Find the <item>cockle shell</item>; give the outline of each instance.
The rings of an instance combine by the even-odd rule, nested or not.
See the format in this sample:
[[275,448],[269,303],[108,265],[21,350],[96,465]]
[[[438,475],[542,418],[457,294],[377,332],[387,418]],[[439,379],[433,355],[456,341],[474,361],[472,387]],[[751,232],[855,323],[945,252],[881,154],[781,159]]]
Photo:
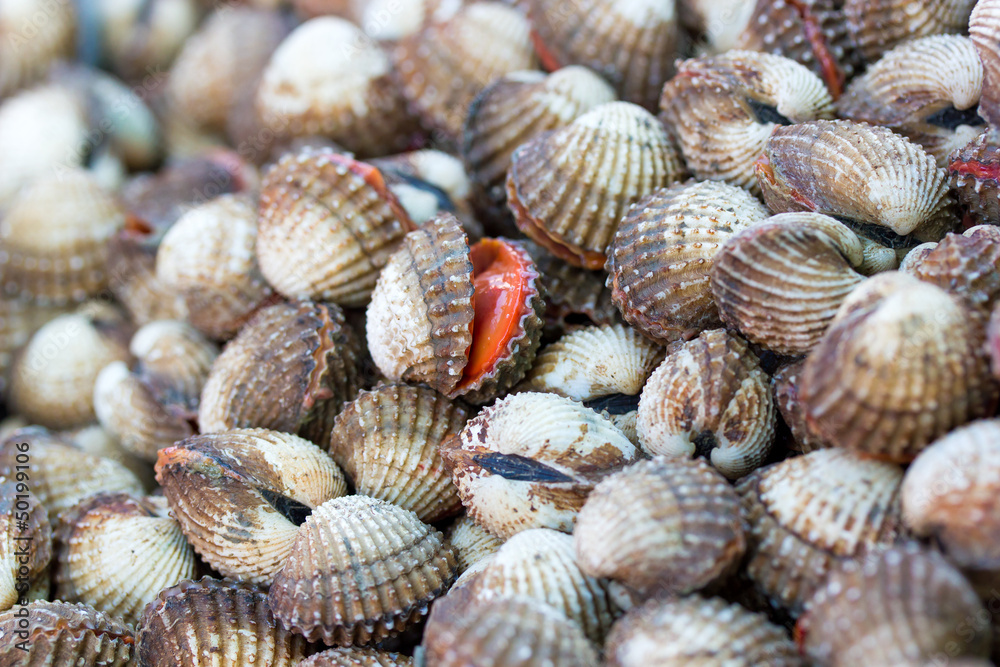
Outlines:
[[469,106],[480,91],[496,79],[511,72],[534,69],[537,62],[530,41],[528,23],[519,12],[499,1],[441,2],[419,31],[403,37],[396,43],[391,52],[395,76],[410,106],[441,143],[455,145],[461,138],[462,128]]
[[[746,547],[739,498],[724,477],[703,461],[675,460],[658,457],[650,461],[641,461],[609,477],[596,486],[581,510],[573,534],[577,560],[582,571],[592,576],[606,577],[623,584],[644,598],[660,592],[683,595],[705,587],[735,571]],[[607,539],[614,532],[616,539]]]
[[212,338],[230,338],[253,314],[273,293],[261,276],[254,247],[257,231],[257,215],[248,198],[238,195],[223,195],[188,211],[170,227],[160,243],[156,258],[156,274],[159,281],[182,297],[186,303],[191,324]]
[[1000,297],[1000,227],[989,225],[980,225],[968,229],[961,235],[949,234],[936,245],[924,244],[908,254],[900,270],[941,288],[956,296],[961,298],[985,317]]
[[428,663],[440,667],[463,667],[469,665],[480,665],[494,667],[597,667],[600,663],[595,647],[584,635],[579,626],[548,605],[530,598],[515,597],[494,599],[459,607],[456,612],[447,615],[438,612],[439,606],[435,605],[424,636],[423,644]]
[[543,65],[550,71],[569,65],[585,65],[599,73],[611,82],[621,99],[654,109],[664,82],[672,75],[680,39],[674,3],[655,0],[579,0],[570,7],[556,0],[529,0],[523,3],[532,29],[532,38]]
[[474,200],[478,210],[499,233],[511,234],[516,228],[508,221],[510,214],[506,206],[505,180],[512,154],[522,144],[543,132],[560,128],[595,107],[615,100],[614,92],[608,84],[592,71],[580,66],[568,66],[548,75],[537,71],[513,72],[491,83],[474,100],[465,119],[461,152],[474,186]]
[[1000,380],[1000,302],[994,306],[990,317],[987,329],[987,347],[990,358],[993,377]]
[[26,344],[37,330],[56,317],[70,312],[74,309],[69,306],[38,305],[28,300],[7,298],[0,295],[0,389],[6,393],[8,377],[16,352]]
[[124,78],[141,80],[163,78],[163,74],[188,37],[196,30],[201,13],[196,0],[119,0],[113,3],[97,2],[88,11],[89,16],[81,19],[81,40],[89,44],[89,51],[98,50],[100,59],[108,64]]
[[833,114],[832,100],[823,82],[803,65],[782,56],[750,51],[731,51],[724,54],[683,61],[678,68],[678,72],[664,87],[660,100],[661,118],[677,140],[689,170],[699,179],[720,180],[757,191],[753,165],[775,127],[820,118],[830,118]]
[[160,239],[159,234],[150,227],[136,223],[135,219],[127,219],[126,227],[115,234],[108,241],[106,270],[109,276],[108,289],[122,305],[136,324],[141,325],[160,319],[188,320],[189,314],[184,297],[166,286],[156,275],[156,256]]
[[757,2],[747,2],[743,0],[677,0],[676,7],[679,22],[695,39],[695,51],[710,54],[720,54],[735,48],[740,35],[747,26],[756,7]]
[[297,27],[280,44],[264,70],[256,96],[257,115],[261,126],[283,136],[323,135],[361,155],[381,155],[403,150],[411,141],[418,124],[406,112],[406,102],[391,77],[392,66],[389,57],[357,27],[349,21],[335,17],[325,16],[308,20]]
[[766,208],[744,190],[728,184],[706,181],[685,183],[657,190],[637,202],[623,217],[609,249],[606,267],[614,301],[627,321],[648,336],[658,341],[669,342],[721,324],[709,287],[709,274],[714,256],[727,238],[767,217]]
[[133,625],[137,623],[145,606],[154,599],[160,590],[194,576],[196,569],[195,554],[185,537],[177,520],[168,515],[167,499],[160,497],[137,498],[124,494],[99,494],[81,502],[62,516],[57,538],[59,542],[56,597],[62,600],[83,602]]
[[903,475],[898,466],[876,460],[860,453],[835,448],[816,451],[763,468],[740,481],[736,488],[742,499],[744,516],[749,524],[747,573],[757,588],[774,603],[795,616],[801,613],[805,604],[839,562],[856,557],[893,542],[903,530],[899,506],[899,491]]
[[756,356],[742,339],[721,329],[705,331],[695,339],[672,350],[650,377],[643,389],[638,408],[637,429],[640,444],[644,452],[676,458],[705,457],[724,475],[731,479],[742,477],[761,465],[767,457],[773,444],[776,413],[767,378]]
[[807,353],[816,345],[845,298],[864,278],[857,272],[865,260],[863,245],[853,231],[833,218],[816,213],[786,213],[771,217],[740,232],[729,239],[715,256],[711,272],[712,294],[723,321],[736,329],[750,341],[781,355],[799,355]]
[[460,575],[477,563],[484,560],[495,553],[503,543],[501,539],[493,535],[467,515],[463,514],[452,525],[446,534],[446,538],[454,553],[458,567],[457,573]]
[[908,461],[939,436],[970,420],[991,414],[996,405],[998,388],[990,376],[983,345],[983,333],[970,309],[940,288],[896,271],[869,278],[847,297],[837,315],[803,366],[799,390],[810,428],[821,437],[842,447],[864,451],[894,460]]
[[753,613],[736,604],[728,604],[720,598],[685,597],[653,600],[631,610],[614,625],[605,648],[608,667],[638,667],[646,665],[698,665],[702,667],[753,667],[766,664],[772,667],[799,667],[803,664],[794,645],[783,629],[768,622],[764,615]]
[[570,532],[578,512],[590,491],[604,477],[638,458],[639,453],[629,440],[607,419],[579,403],[554,394],[526,392],[507,396],[488,407],[467,423],[458,436],[442,444],[441,454],[453,470],[453,478],[469,515],[495,535],[505,538],[525,529],[544,527]]
[[190,418],[196,415],[201,392],[212,365],[219,353],[218,347],[186,322],[163,320],[150,322],[135,332],[130,343],[130,352],[137,358],[136,372],[159,402],[172,412]]
[[146,490],[152,490],[156,488],[155,475],[152,464],[134,455],[122,447],[120,441],[106,430],[98,422],[73,430],[60,432],[60,437],[67,440],[74,446],[88,454],[99,457],[109,459],[124,466],[136,476]]
[[[53,62],[71,56],[73,52],[77,20],[76,4],[60,3],[50,6],[30,0],[26,2],[5,3],[0,12],[0,96],[5,97],[15,90],[42,78]],[[40,14],[45,20],[39,20]]]
[[969,21],[970,13],[977,0],[921,0],[901,2],[897,0],[845,0],[843,7],[848,32],[852,43],[864,59],[870,62],[874,61],[887,51],[904,42],[931,35],[964,32]]
[[0,611],[8,609],[20,602],[25,603],[28,599],[28,592],[38,581],[49,577],[48,567],[53,554],[52,532],[45,509],[31,491],[32,483],[30,471],[26,470],[11,470],[0,483],[0,576]]
[[414,663],[413,658],[401,654],[366,648],[337,648],[324,651],[298,663],[296,667],[411,667]]
[[156,466],[157,479],[184,534],[197,552],[223,576],[255,583],[269,583],[284,564],[292,550],[299,526],[311,510],[346,491],[346,484],[340,470],[327,454],[311,443],[293,435],[260,429],[238,429],[223,433],[194,436],[161,451]]
[[788,445],[793,449],[805,453],[819,449],[833,446],[833,444],[825,441],[812,431],[807,424],[805,409],[799,394],[799,387],[804,359],[786,365],[780,368],[773,374],[771,385],[775,403],[783,420],[791,432],[793,442]]
[[358,493],[384,500],[416,513],[421,520],[430,523],[461,512],[461,500],[438,450],[440,443],[460,431],[469,417],[469,411],[460,404],[452,402],[430,388],[398,384],[380,386],[371,391],[363,391],[337,415],[330,438],[329,451],[334,460],[343,468]]
[[270,605],[283,625],[313,641],[342,645],[370,643],[395,634],[427,613],[431,601],[444,593],[454,580],[456,562],[441,533],[420,521],[414,513],[378,499],[355,495],[333,499],[316,508],[302,526],[284,566],[277,574],[269,592]]
[[296,154],[287,154],[264,176],[256,247],[262,273],[279,292],[290,298],[309,298],[334,302],[346,306],[365,306],[381,270],[406,234],[416,228],[378,170],[342,154],[327,150],[306,149]]
[[989,653],[990,637],[989,627],[973,620],[988,615],[972,588],[962,575],[939,554],[911,542],[858,561],[850,561],[834,572],[809,602],[807,612],[799,621],[796,634],[804,654],[819,664],[841,667],[861,664],[888,667],[948,655],[949,662],[959,656],[985,656]]
[[903,43],[887,53],[852,82],[837,103],[838,113],[844,118],[887,127],[919,144],[935,158],[939,167],[944,167],[951,152],[966,145],[981,132],[985,123],[976,112],[983,84],[983,68],[971,39],[958,35],[936,35]]
[[[979,224],[998,224],[1000,220],[1000,152],[1000,135],[994,126],[990,126],[986,130],[968,144],[949,156],[948,173],[959,200],[975,222]],[[986,115],[986,93],[980,106],[980,113]],[[1000,99],[997,103],[996,120],[1000,122]]]
[[633,203],[656,189],[682,177],[684,173],[680,157],[662,126],[653,115],[632,103],[612,102],[598,106],[562,128],[541,134],[518,148],[513,154],[507,177],[508,202],[520,230],[559,258],[591,270],[604,267],[607,251],[622,217]]
[[265,593],[250,585],[205,577],[197,581],[185,581],[164,590],[145,608],[136,639],[136,649],[141,667],[226,667],[230,665],[266,664],[272,667],[295,667],[311,650],[304,639],[288,630],[275,620]]
[[0,612],[0,663],[7,667],[34,667],[38,665],[92,665],[104,667],[130,667],[135,664],[136,654],[132,630],[119,620],[85,605],[62,602],[35,601],[25,606]]
[[395,196],[418,228],[442,211],[451,212],[461,221],[463,228],[472,241],[481,239],[484,235],[481,223],[473,217],[471,198],[472,183],[460,158],[436,149],[419,149],[373,159],[368,163],[381,172],[388,188]]
[[353,333],[346,325],[341,310],[335,305],[303,301],[278,304],[261,310],[226,347],[214,362],[202,392],[198,416],[201,432],[206,433],[234,428],[257,427],[298,434],[318,443],[327,441],[335,417],[344,403],[355,396],[361,384],[359,361],[360,351]]

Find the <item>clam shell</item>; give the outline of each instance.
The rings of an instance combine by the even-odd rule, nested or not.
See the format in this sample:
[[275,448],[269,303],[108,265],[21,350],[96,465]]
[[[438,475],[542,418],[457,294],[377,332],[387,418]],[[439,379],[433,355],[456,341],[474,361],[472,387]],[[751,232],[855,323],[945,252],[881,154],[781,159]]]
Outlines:
[[223,195],[189,210],[171,226],[160,243],[156,260],[156,274],[159,281],[183,297],[188,309],[190,323],[212,338],[230,338],[249,318],[273,293],[261,276],[254,247],[257,230],[257,215],[247,198],[235,195]]
[[593,108],[616,99],[612,88],[594,72],[584,67],[569,66],[547,75],[537,71],[526,71],[509,74],[491,83],[475,99],[465,120],[461,153],[474,185],[474,198],[478,210],[500,233],[512,234],[516,229],[510,221],[510,214],[506,206],[505,182],[512,155],[519,146],[543,132],[563,127]]
[[124,222],[124,213],[115,201],[94,178],[82,170],[73,168],[39,178],[21,192],[0,220],[0,241],[4,247],[0,257],[0,285],[5,295],[57,304],[83,300],[100,292],[107,284],[105,265],[107,258],[107,241]]
[[56,594],[57,599],[82,602],[133,625],[137,623],[145,606],[154,599],[160,590],[194,576],[197,567],[194,552],[186,540],[176,519],[170,517],[166,499],[161,497],[138,498],[123,494],[101,494],[83,501],[63,515],[57,536],[59,544]]
[[924,281],[937,286],[962,299],[984,316],[988,314],[993,305],[1000,297],[1000,228],[993,226],[976,226],[961,235],[949,234],[934,246],[912,258],[913,252],[907,255],[906,262],[902,270]]
[[261,427],[299,435],[318,443],[327,441],[335,417],[344,403],[355,396],[361,384],[359,365],[360,350],[353,333],[346,325],[341,310],[335,305],[303,301],[278,304],[261,310],[226,347],[214,362],[202,392],[198,416],[201,431],[206,433],[236,428]]
[[592,492],[580,512],[573,535],[577,560],[582,571],[592,576],[610,578],[645,596],[662,591],[682,595],[703,588],[734,571],[743,555],[746,545],[739,498],[724,477],[703,461],[671,460],[659,457],[649,461],[641,461],[605,479]]
[[799,388],[804,360],[800,360],[784,366],[773,373],[771,385],[775,403],[783,420],[790,430],[793,438],[792,449],[805,453],[833,446],[811,431],[807,423],[805,408],[799,394]]
[[661,124],[642,108],[630,103],[612,102],[598,106],[562,128],[541,134],[518,148],[513,155],[507,177],[508,202],[520,230],[558,257],[572,264],[590,269],[601,269],[619,223],[631,204],[658,188],[680,178],[684,174],[680,158]]
[[987,0],[976,3],[969,18],[968,27],[969,35],[973,42],[983,67],[984,78],[980,108],[980,115],[987,120],[992,128],[1000,127],[1000,49],[996,44],[995,33],[1000,22],[1000,5],[994,0]]
[[521,532],[507,540],[496,554],[482,564],[466,584],[471,601],[490,601],[498,598],[527,597],[553,607],[579,626],[591,641],[601,643],[614,620],[614,609],[608,593],[606,580],[585,575],[575,560],[572,536],[549,529],[529,529]]
[[719,329],[704,332],[697,338],[674,349],[653,373],[643,389],[638,407],[637,428],[640,444],[644,452],[675,458],[705,457],[724,475],[731,479],[742,477],[760,466],[767,457],[773,444],[776,413],[767,378],[756,356],[741,338]]
[[49,577],[48,567],[53,554],[52,531],[44,508],[30,491],[30,473],[25,471],[8,475],[8,479],[0,481],[0,564],[0,610],[9,609],[20,601],[26,605],[28,588]]
[[281,626],[274,618],[265,593],[249,585],[206,577],[196,581],[185,581],[173,587],[165,589],[145,608],[136,641],[139,664],[145,667],[223,667],[230,665],[266,664],[275,667],[294,667],[310,652],[304,639]]
[[744,516],[750,526],[748,537],[747,573],[756,586],[774,604],[796,616],[838,563],[854,558],[893,542],[903,530],[899,507],[899,491],[903,476],[899,466],[876,460],[860,453],[835,448],[816,451],[778,463],[755,472],[738,483],[736,489],[742,499]]
[[195,416],[203,387],[214,361],[219,353],[218,347],[186,322],[163,320],[150,322],[137,330],[130,342],[130,351],[137,359],[137,373],[159,402],[172,412],[191,418]]
[[845,298],[864,278],[856,271],[864,262],[863,245],[856,235],[846,226],[830,217],[813,213],[786,213],[771,217],[740,232],[730,238],[715,256],[711,272],[712,294],[724,323],[737,329],[750,341],[782,355],[802,355],[815,347]]
[[34,333],[52,319],[69,312],[70,308],[62,306],[41,306],[26,300],[5,298],[0,295],[0,390],[6,391],[9,372],[17,351],[28,342]]
[[901,273],[886,273],[868,279],[843,302],[840,311],[804,364],[799,388],[810,428],[821,437],[842,446],[900,461],[910,460],[932,441],[966,421],[992,414],[997,398],[997,387],[990,377],[980,330],[970,309],[939,288]]
[[887,51],[905,42],[930,35],[964,32],[969,23],[970,13],[977,0],[846,0],[843,4],[847,28],[853,43],[865,60],[874,61]]
[[364,648],[337,648],[324,651],[298,663],[296,667],[411,667],[414,663],[413,658],[402,654]]
[[445,536],[454,553],[458,567],[457,573],[460,575],[477,563],[486,559],[493,555],[503,543],[501,539],[493,535],[467,515],[463,514],[452,525]]
[[528,0],[524,5],[532,30],[532,38],[544,66],[551,71],[567,65],[584,65],[599,73],[611,82],[621,99],[654,109],[664,82],[672,75],[680,37],[674,3],[655,0],[578,0],[570,9],[555,0]]
[[[975,222],[983,224],[1000,224],[1000,171],[997,166],[1000,161],[1000,137],[991,126],[967,145],[949,156],[948,171],[952,185],[956,191],[958,199]],[[985,100],[980,106],[980,112],[986,115],[987,104]],[[1000,122],[1000,108],[995,118]]]
[[438,614],[436,605],[426,628],[423,644],[428,663],[442,667],[461,667],[467,665],[489,665],[493,667],[597,667],[600,663],[597,651],[576,624],[548,605],[530,598],[502,598],[477,603],[448,616]]
[[370,164],[381,172],[390,191],[394,194],[418,228],[442,211],[452,212],[458,217],[466,233],[473,241],[481,239],[484,235],[481,223],[473,216],[471,200],[472,183],[460,158],[436,149],[419,149],[379,158],[371,159]]
[[[0,97],[5,97],[17,89],[42,79],[53,62],[71,57],[74,50],[74,39],[77,28],[77,10],[74,4],[60,4],[42,9],[34,2],[6,4],[0,12],[0,63]],[[39,10],[44,12],[44,20],[37,20]]]
[[939,167],[944,167],[951,152],[966,145],[980,133],[985,122],[976,114],[983,83],[983,68],[971,39],[958,35],[936,35],[907,42],[891,50],[866,70],[865,74],[853,80],[836,104],[840,117],[887,127],[919,144],[935,158]]
[[741,33],[745,30],[758,3],[741,0],[677,0],[676,6],[679,22],[689,33],[696,36],[696,50],[711,54],[723,53],[735,48]]
[[677,73],[664,87],[660,100],[661,118],[676,138],[688,168],[697,179],[719,180],[757,191],[753,165],[775,127],[820,118],[830,118],[833,114],[832,99],[821,79],[802,65],[787,57],[751,51],[731,51],[723,55],[698,58],[681,62]]
[[426,387],[412,387],[404,385],[387,385],[361,392],[336,418],[330,438],[329,451],[334,460],[344,469],[358,493],[384,500],[416,513],[421,520],[430,523],[461,512],[461,500],[438,450],[441,442],[459,432],[469,417],[468,410]]
[[897,665],[949,655],[949,660],[961,655],[985,657],[989,652],[989,628],[967,620],[987,616],[973,589],[958,571],[941,556],[909,542],[858,562],[851,562],[832,574],[810,602],[807,614],[800,619],[796,631],[803,652],[812,660],[833,667],[862,664]]
[[109,289],[137,324],[141,325],[160,319],[188,320],[189,313],[184,297],[168,287],[156,277],[156,257],[160,237],[151,229],[132,224],[117,232],[108,242],[106,269],[109,275]]
[[184,534],[197,552],[223,576],[255,583],[270,583],[291,552],[298,528],[310,511],[328,500],[346,493],[346,483],[340,470],[327,454],[311,443],[293,435],[260,429],[238,429],[224,433],[194,436],[161,451],[156,466],[157,479]]
[[330,151],[306,149],[298,153],[285,155],[266,175],[262,184],[261,211],[256,248],[263,274],[280,293],[291,298],[308,298],[330,301],[346,306],[362,306],[366,304],[382,268],[399,245],[404,235],[415,228],[409,216],[389,189],[379,171],[347,156]]
[[25,606],[0,612],[0,664],[12,667],[26,667],[38,665],[99,665],[103,667],[123,667],[134,665],[136,653],[132,630],[119,620],[84,605],[61,602],[36,601]]
[[392,636],[427,613],[431,601],[445,592],[454,579],[456,567],[455,559],[442,534],[420,521],[414,513],[381,500],[364,496],[348,496],[331,500],[316,508],[301,528],[286,562],[270,588],[269,603],[282,624],[312,641],[321,640],[327,644],[364,644]]
[[633,609],[614,625],[605,648],[608,667],[635,667],[652,664],[669,665],[696,664],[702,667],[751,667],[765,664],[774,667],[799,667],[803,664],[795,647],[782,628],[767,622],[765,615],[753,613],[736,604],[728,604],[720,598],[692,597],[654,600]]
[[98,422],[78,429],[60,432],[59,436],[88,454],[112,460],[122,465],[133,473],[140,481],[143,487],[148,490],[155,489],[156,485],[153,465],[124,449],[119,440],[102,427]]
[[729,184],[707,181],[684,183],[655,191],[635,204],[622,219],[608,253],[607,268],[614,301],[627,321],[650,338],[665,342],[696,334],[700,330],[721,325],[709,288],[709,274],[714,256],[728,237],[768,216],[760,202],[743,190]]
[[530,41],[528,23],[518,11],[500,2],[477,2],[463,3],[440,3],[419,31],[401,38],[391,51],[395,77],[412,110],[418,114],[426,127],[434,130],[434,138],[445,145],[457,145],[470,104],[484,87],[505,74],[535,68],[536,60]]
[[444,443],[440,452],[453,471],[453,478],[469,515],[495,535],[505,538],[525,529],[543,527],[570,532],[587,495],[603,477],[638,458],[639,453],[629,440],[605,418],[579,403],[553,394],[527,392],[507,396],[488,407],[466,424],[459,436]]

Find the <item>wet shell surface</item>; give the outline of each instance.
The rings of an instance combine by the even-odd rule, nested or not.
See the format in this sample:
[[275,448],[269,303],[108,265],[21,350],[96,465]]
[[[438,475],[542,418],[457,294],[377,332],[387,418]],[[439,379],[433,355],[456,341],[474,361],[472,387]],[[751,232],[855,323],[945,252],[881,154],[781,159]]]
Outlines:
[[820,436],[841,446],[900,461],[909,461],[929,443],[967,421],[993,413],[998,393],[990,374],[982,343],[983,337],[971,310],[939,288],[897,271],[869,278],[844,301],[837,316],[804,364],[799,389],[810,427]]
[[49,577],[48,566],[53,554],[52,533],[46,512],[33,493],[25,493],[25,489],[30,489],[30,472],[24,470],[20,476],[13,470],[6,480],[0,481],[0,534],[0,610],[9,609],[20,601],[28,600],[26,585],[32,587]]
[[495,535],[505,538],[525,529],[543,527],[571,532],[577,513],[594,486],[607,475],[637,459],[640,454],[629,440],[607,419],[579,403],[553,394],[526,392],[508,396],[491,405],[467,423],[458,437],[443,443],[442,455],[453,470],[453,478],[469,515]]
[[672,75],[680,37],[674,3],[661,0],[583,0],[575,4],[571,12],[560,2],[553,0],[529,0],[524,4],[532,29],[532,39],[544,67],[551,71],[569,65],[584,65],[598,72],[610,82],[621,99],[654,109],[664,82]]
[[82,602],[133,625],[137,623],[145,606],[154,599],[159,591],[195,575],[196,563],[194,552],[185,537],[177,520],[169,516],[167,501],[161,497],[138,498],[123,494],[100,494],[82,502],[63,515],[58,536],[59,545],[56,594],[57,599]]
[[794,616],[801,613],[805,604],[839,562],[856,557],[893,542],[903,530],[899,506],[899,497],[902,474],[900,467],[851,451],[836,448],[816,451],[778,463],[753,473],[736,486],[742,499],[744,516],[749,524],[747,573],[757,588],[774,604],[782,607]]
[[291,298],[311,298],[351,306],[365,306],[381,270],[408,231],[415,229],[415,225],[387,185],[381,172],[374,167],[333,151],[307,148],[298,153],[287,154],[264,176],[256,247],[262,273],[281,294]]
[[157,477],[172,511],[191,545],[212,567],[225,576],[255,583],[269,583],[291,553],[299,526],[314,508],[346,491],[346,484],[340,470],[328,455],[311,443],[293,435],[260,429],[239,429],[224,433],[194,436],[160,452],[156,468]]
[[637,202],[622,219],[608,253],[607,268],[614,301],[627,321],[646,335],[656,340],[668,342],[721,324],[709,287],[709,274],[715,254],[729,237],[767,217],[767,211],[758,200],[740,188],[728,184],[705,181],[684,183],[657,190]]
[[573,535],[577,559],[582,571],[592,576],[610,578],[645,597],[662,592],[685,594],[705,587],[734,571],[743,555],[746,545],[739,498],[725,478],[703,461],[673,460],[658,457],[650,461],[641,461],[611,476],[595,487],[580,512]]
[[411,667],[414,663],[413,658],[401,654],[365,648],[337,648],[323,651],[299,663],[295,667]]
[[985,121],[976,113],[983,84],[983,68],[971,39],[958,35],[937,35],[905,43],[895,48],[869,67],[864,75],[853,80],[837,103],[838,113],[844,118],[887,127],[920,145],[936,159],[938,166],[945,167],[949,153],[971,142],[982,131]]
[[632,204],[656,189],[682,177],[684,172],[680,157],[659,121],[641,107],[626,102],[613,102],[596,107],[564,127],[535,137],[514,152],[507,178],[508,202],[520,230],[561,259],[587,269],[599,269],[604,266],[607,251],[622,218]]
[[236,428],[257,427],[298,434],[317,443],[327,441],[335,417],[344,403],[355,396],[361,384],[359,365],[360,351],[357,341],[336,305],[303,301],[278,304],[261,310],[226,347],[215,361],[203,389],[198,414],[200,430],[207,433]]
[[332,457],[344,470],[358,493],[384,500],[416,513],[421,520],[430,523],[460,512],[462,507],[456,488],[438,450],[440,443],[459,432],[469,417],[468,409],[447,399],[432,389],[398,384],[380,386],[371,391],[362,391],[336,418],[330,439],[329,450]]
[[439,604],[434,607],[425,633],[423,645],[429,664],[445,667],[463,667],[467,665],[480,665],[492,667],[597,667],[600,663],[595,647],[584,635],[579,626],[548,605],[530,598],[514,597],[477,602],[468,607],[460,606],[450,613],[439,613]]
[[691,597],[654,600],[631,610],[614,625],[605,648],[607,664],[611,667],[638,667],[651,664],[666,665],[696,664],[703,667],[752,667],[765,664],[774,667],[800,667],[803,663],[796,648],[783,629],[770,623],[764,615],[753,613],[736,604],[728,604],[720,598]]
[[281,626],[274,618],[265,593],[254,587],[226,580],[204,578],[198,581],[185,581],[164,590],[145,608],[136,639],[136,649],[141,667],[225,667],[229,665],[265,664],[274,667],[295,667],[311,650],[304,639]]
[[595,107],[616,100],[614,93],[608,84],[590,69],[578,66],[569,66],[547,75],[537,71],[516,72],[505,76],[492,83],[481,92],[470,107],[464,126],[461,154],[474,186],[477,207],[502,233],[509,234],[516,230],[507,220],[505,181],[512,155],[519,146],[543,132],[560,128]]
[[646,453],[674,458],[706,457],[726,478],[735,479],[750,473],[765,461],[773,444],[776,414],[767,376],[760,367],[758,358],[742,339],[721,329],[704,332],[697,338],[673,350],[650,377],[643,389],[638,408],[637,429],[641,447]]
[[488,601],[500,598],[529,597],[555,608],[577,624],[591,641],[601,643],[614,620],[614,610],[605,580],[586,575],[576,563],[572,536],[549,529],[531,529],[519,533],[508,540],[496,554],[476,568],[477,572],[467,581],[469,600]]
[[484,560],[495,553],[503,543],[501,539],[493,535],[467,515],[462,515],[452,524],[446,535],[449,544],[454,552],[460,575],[477,563]]
[[342,645],[371,643],[395,634],[427,613],[432,600],[445,592],[455,578],[456,562],[441,533],[419,520],[415,514],[381,500],[364,496],[347,496],[334,499],[316,508],[300,529],[292,550],[270,589],[268,602],[283,625],[313,641]]
[[815,347],[843,301],[864,278],[858,272],[864,261],[864,245],[848,227],[828,216],[812,213],[787,213],[774,216],[731,237],[715,256],[711,274],[712,295],[724,322],[735,328],[750,341],[781,355],[802,355]]
[[914,543],[908,543],[862,560],[849,562],[830,576],[827,582],[810,601],[807,613],[799,621],[796,631],[802,651],[812,660],[834,667],[862,664],[881,665],[902,665],[949,655],[949,661],[959,656],[986,657],[989,652],[989,628],[970,620],[986,616],[982,603],[962,574],[941,556]]
[[964,300],[985,317],[1000,297],[1000,228],[992,225],[980,225],[967,230],[962,234],[949,234],[934,246],[919,246],[907,256],[901,270],[929,283],[933,284]]
[[752,51],[731,51],[722,55],[704,57],[681,62],[677,73],[664,87],[660,100],[661,118],[676,137],[688,168],[699,179],[719,180],[757,191],[753,163],[759,156],[775,127],[833,116],[832,100],[822,80],[802,65],[786,57]]
[[187,305],[189,321],[198,329],[213,338],[229,338],[244,324],[254,311],[272,295],[272,290],[264,281],[259,270],[254,246],[257,230],[257,214],[245,196],[223,195],[186,212],[167,231],[157,251],[156,274],[159,281],[182,297]]
[[[32,667],[36,665],[99,665],[103,667],[129,667],[135,664],[136,654],[132,630],[119,620],[85,605],[62,602],[35,601],[23,607],[17,607],[0,613],[0,664],[12,667]],[[26,610],[27,614],[26,625],[23,617]]]

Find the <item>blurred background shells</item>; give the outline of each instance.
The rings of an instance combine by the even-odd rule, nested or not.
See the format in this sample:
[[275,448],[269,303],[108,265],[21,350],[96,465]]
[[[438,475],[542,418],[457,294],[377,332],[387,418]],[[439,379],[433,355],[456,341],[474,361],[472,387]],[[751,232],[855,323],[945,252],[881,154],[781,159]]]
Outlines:
[[[18,476],[15,471],[4,480],[0,481],[0,539],[0,611],[11,608],[21,600],[29,600],[28,591],[22,587],[36,588],[40,583],[44,589],[48,589],[49,563],[53,556],[52,531],[45,509],[34,494],[23,492],[29,488],[30,473]],[[43,598],[49,597],[46,590]]]
[[469,515],[495,535],[505,538],[525,529],[544,527],[570,532],[580,508],[593,487],[608,474],[638,458],[639,454],[634,445],[609,420],[577,402],[554,394],[526,392],[508,396],[488,407],[466,424],[459,435],[442,445],[442,455],[453,471],[453,478]]
[[156,399],[170,411],[190,419],[197,414],[198,401],[212,364],[219,354],[218,347],[186,322],[164,320],[151,322],[138,329],[130,341],[130,351],[137,361],[136,371]]
[[[100,665],[110,667],[124,667],[136,664],[136,651],[132,630],[118,619],[84,605],[58,601],[35,601],[25,606],[0,612],[0,663],[14,667],[26,667],[30,665]],[[27,612],[27,637],[17,634],[25,629],[20,620]]]
[[644,196],[684,176],[684,167],[665,130],[652,114],[631,103],[612,102],[598,106],[562,128],[545,133],[520,146],[513,154],[507,177],[508,202],[520,230],[558,257],[572,264],[590,269],[598,269],[604,266],[607,251],[620,221],[631,205]]
[[16,352],[25,345],[35,332],[55,317],[72,311],[75,306],[39,305],[28,300],[0,296],[0,389],[6,394],[10,371]]
[[[6,96],[15,90],[41,79],[53,62],[71,56],[74,49],[78,18],[74,3],[57,3],[50,5],[38,0],[27,1],[6,3],[0,11],[0,76],[0,97]],[[44,11],[45,20],[37,21],[39,11]]]
[[743,339],[722,329],[705,331],[695,339],[672,349],[646,382],[638,405],[637,428],[640,445],[646,453],[674,458],[704,457],[727,478],[736,479],[749,473],[764,463],[773,445],[776,413],[767,377],[760,367],[759,360]]
[[460,575],[480,561],[484,560],[496,552],[503,543],[503,540],[493,535],[467,515],[463,513],[452,525],[446,534],[446,538],[454,553],[458,567],[457,573]]
[[145,608],[136,638],[136,649],[140,664],[155,667],[179,666],[194,667],[202,665],[251,664],[258,661],[278,667],[292,667],[311,652],[306,640],[281,626],[274,618],[265,593],[250,585],[205,577],[197,581],[186,581],[165,589]]
[[302,526],[284,566],[277,574],[269,592],[270,605],[283,625],[313,641],[321,640],[328,645],[367,644],[395,634],[427,613],[432,600],[445,592],[455,578],[456,562],[441,533],[420,521],[414,513],[378,499],[355,495],[331,500],[315,509]]
[[610,275],[608,281],[614,301],[626,320],[644,334],[656,340],[669,342],[721,324],[709,288],[709,272],[715,254],[728,237],[766,217],[767,211],[758,200],[740,188],[728,184],[705,181],[679,184],[655,191],[637,202],[623,217],[609,249],[606,267]]

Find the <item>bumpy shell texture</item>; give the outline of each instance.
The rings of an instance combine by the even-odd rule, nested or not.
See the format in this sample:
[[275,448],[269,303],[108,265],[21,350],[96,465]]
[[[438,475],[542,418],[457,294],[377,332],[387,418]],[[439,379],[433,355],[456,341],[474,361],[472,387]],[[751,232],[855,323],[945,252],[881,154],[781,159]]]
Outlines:
[[[0,664],[12,667],[33,667],[37,665],[100,665],[104,667],[127,667],[135,664],[136,652],[132,630],[120,621],[85,605],[62,602],[35,601],[25,606],[0,612]],[[25,610],[27,614],[26,628],[23,623]]]
[[[0,481],[0,490],[4,495],[0,497],[0,610],[5,610],[28,599],[26,586],[32,586],[38,580],[49,578],[48,566],[53,554],[52,532],[45,510],[33,494],[23,492],[25,486],[18,490],[18,476],[15,472],[8,480]],[[30,472],[19,477],[26,486],[30,478]]]
[[460,575],[480,561],[484,560],[496,552],[503,543],[501,539],[493,535],[467,515],[463,515],[456,520],[449,529],[446,535],[448,541],[455,555]]

